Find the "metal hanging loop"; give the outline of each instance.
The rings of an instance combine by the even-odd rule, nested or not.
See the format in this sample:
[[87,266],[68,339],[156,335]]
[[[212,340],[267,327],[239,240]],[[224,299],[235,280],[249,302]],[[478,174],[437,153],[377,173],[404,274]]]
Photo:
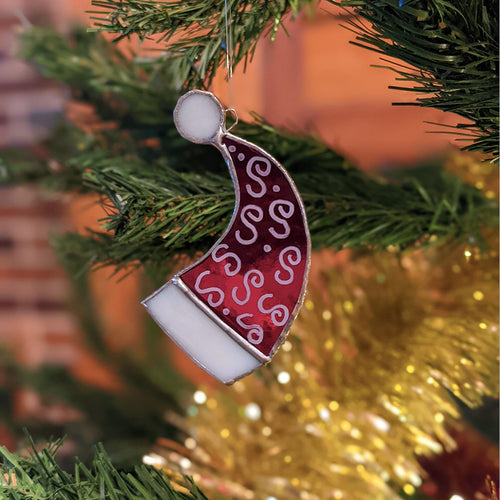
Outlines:
[[238,116],[236,110],[232,108],[229,108],[225,110],[225,115],[227,118],[227,114],[230,113],[233,115],[235,121],[234,122],[230,127],[226,129],[227,132],[231,131],[238,123]]

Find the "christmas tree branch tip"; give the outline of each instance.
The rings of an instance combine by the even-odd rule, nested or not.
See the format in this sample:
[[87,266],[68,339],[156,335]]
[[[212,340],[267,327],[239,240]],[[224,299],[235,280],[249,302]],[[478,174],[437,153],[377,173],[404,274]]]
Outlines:
[[486,153],[498,163],[499,125],[499,95],[498,91],[499,57],[499,0],[461,0],[450,2],[443,0],[426,0],[419,2],[384,0],[377,2],[358,0],[328,0],[334,4],[343,7],[356,15],[349,19],[347,27],[355,33],[357,45],[389,57],[384,60],[385,67],[394,71],[403,84],[393,88],[398,90],[416,92],[418,96],[415,101],[403,103],[435,108],[454,113],[465,120],[458,124],[456,132],[465,136],[469,140],[464,149]]
[[142,0],[93,0],[92,4],[99,9],[91,12],[94,26],[91,30],[115,33],[119,39],[135,34],[143,38],[158,35],[158,42],[163,43],[175,67],[176,80],[188,86],[202,87],[210,84],[218,69],[227,60],[234,65],[251,57],[261,36],[267,34],[272,40],[283,25],[283,19],[288,14],[296,15],[304,5],[312,3],[312,0],[285,0],[281,2],[263,2],[259,0],[245,0],[237,2],[224,0],[199,0],[188,2],[177,1],[169,2],[154,2]]
[[0,467],[0,496],[6,500],[37,499],[91,500],[96,498],[114,500],[136,500],[140,498],[144,500],[155,500],[159,498],[167,500],[206,500],[205,496],[194,484],[190,478],[184,477],[182,492],[174,488],[164,473],[146,465],[136,466],[132,472],[119,471],[115,467],[101,444],[96,445],[94,451],[94,460],[89,468],[76,458],[73,474],[62,469],[56,461],[56,455],[65,439],[57,440],[40,449],[28,435],[31,451],[27,458],[10,452],[4,447],[0,447],[0,457],[3,463]]

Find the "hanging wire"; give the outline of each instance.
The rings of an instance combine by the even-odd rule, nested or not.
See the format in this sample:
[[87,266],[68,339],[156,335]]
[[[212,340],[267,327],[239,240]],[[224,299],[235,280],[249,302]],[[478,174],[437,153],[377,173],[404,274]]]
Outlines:
[[225,40],[227,76],[228,82],[232,77],[232,64],[233,66],[232,57],[232,36],[230,22],[231,24],[231,17],[229,14],[229,10],[227,0],[224,0],[224,5],[225,27]]

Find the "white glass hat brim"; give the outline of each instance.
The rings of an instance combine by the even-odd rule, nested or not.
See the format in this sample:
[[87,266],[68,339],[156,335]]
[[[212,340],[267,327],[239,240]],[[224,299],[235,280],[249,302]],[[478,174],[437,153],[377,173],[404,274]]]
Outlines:
[[198,299],[180,287],[175,279],[170,281],[160,289],[142,302],[155,321],[182,350],[198,365],[217,379],[225,384],[233,382],[258,368],[262,363],[246,350],[227,333],[216,320],[203,310],[203,306],[198,303]]

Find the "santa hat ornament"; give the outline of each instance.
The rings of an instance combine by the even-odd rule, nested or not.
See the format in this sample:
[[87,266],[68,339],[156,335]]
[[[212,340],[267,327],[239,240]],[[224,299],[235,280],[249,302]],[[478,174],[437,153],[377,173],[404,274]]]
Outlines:
[[181,136],[195,143],[213,145],[221,152],[228,166],[235,186],[236,204],[230,223],[224,234],[201,259],[175,276],[162,287],[142,302],[152,317],[174,342],[180,346],[193,361],[218,380],[227,384],[234,382],[269,362],[283,341],[301,306],[305,292],[310,260],[310,241],[304,207],[294,183],[280,164],[262,149],[229,133],[224,126],[226,112],[213,94],[193,89],[180,98],[174,111],[174,122]]

